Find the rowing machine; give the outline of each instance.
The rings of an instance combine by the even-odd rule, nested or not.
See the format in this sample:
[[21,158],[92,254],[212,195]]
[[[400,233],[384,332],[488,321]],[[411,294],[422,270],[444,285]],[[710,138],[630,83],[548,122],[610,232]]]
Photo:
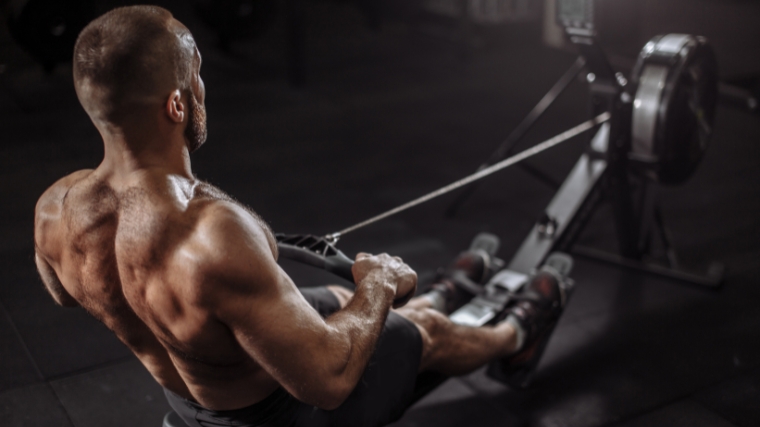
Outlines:
[[[565,28],[568,38],[577,48],[586,65],[594,119],[583,131],[601,125],[564,182],[504,271],[485,286],[493,292],[486,292],[450,315],[453,322],[470,326],[481,326],[488,323],[510,300],[501,296],[517,291],[552,251],[570,252],[709,287],[717,287],[722,281],[722,266],[713,266],[707,274],[697,274],[679,269],[659,212],[656,197],[658,186],[680,184],[693,173],[704,154],[712,132],[717,96],[717,65],[713,50],[704,38],[689,35],[673,34],[655,37],[642,50],[630,81],[614,70],[596,40],[593,22],[593,0],[558,0],[558,20]],[[351,260],[333,246],[340,236],[479,179],[529,156],[523,152],[437,191],[339,232],[323,237],[277,235],[281,255],[331,271],[349,280]],[[575,246],[577,238],[603,199],[612,203],[619,253],[615,255]],[[670,254],[667,267],[645,262],[655,230],[659,233]],[[418,397],[441,383],[441,376],[421,376],[418,386]],[[504,381],[495,365],[489,368],[489,374]]]

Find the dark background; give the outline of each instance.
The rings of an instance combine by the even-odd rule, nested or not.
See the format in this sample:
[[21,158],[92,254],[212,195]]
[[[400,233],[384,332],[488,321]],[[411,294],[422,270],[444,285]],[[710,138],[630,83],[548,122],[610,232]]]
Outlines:
[[[393,0],[374,3],[316,0],[303,3],[303,84],[296,88],[289,80],[289,46],[284,3],[279,3],[272,24],[257,38],[231,42],[224,52],[215,33],[199,19],[190,2],[160,1],[193,31],[202,54],[209,123],[209,143],[192,156],[195,173],[257,210],[278,231],[324,234],[344,227],[454,181],[477,168],[576,58],[572,50],[547,47],[542,41],[543,3],[533,2],[527,17],[512,23],[471,25],[463,31],[458,21],[420,13],[416,4]],[[696,174],[683,186],[662,189],[660,200],[681,258],[698,269],[719,260],[728,266],[724,286],[715,292],[577,257],[577,290],[550,343],[530,390],[516,391],[486,378],[482,371],[451,380],[411,408],[395,426],[760,426],[760,225],[760,128],[757,115],[723,103],[717,113],[713,142]],[[102,141],[75,98],[69,62],[47,71],[9,37],[3,6],[0,42],[0,426],[158,426],[168,407],[158,386],[125,347],[83,310],[56,307],[39,280],[33,266],[33,209],[38,196],[59,177],[79,169],[96,167],[102,157]],[[509,260],[554,192],[518,167],[489,178],[455,218],[442,214],[453,197],[444,197],[345,237],[339,245],[347,253],[384,251],[404,257],[426,282],[480,231],[490,231],[502,237],[501,257]],[[723,80],[751,89],[760,66],[760,3],[748,0],[609,1],[600,12],[600,34],[616,66],[626,74],[642,44],[657,33],[682,32],[708,36],[717,50]],[[519,145],[524,148],[588,118],[586,86],[578,80]],[[583,150],[583,137],[528,161],[560,182]],[[582,244],[615,250],[608,209],[602,208],[584,233]],[[315,285],[336,279],[284,262],[298,284]],[[97,13],[126,2],[98,2]]]

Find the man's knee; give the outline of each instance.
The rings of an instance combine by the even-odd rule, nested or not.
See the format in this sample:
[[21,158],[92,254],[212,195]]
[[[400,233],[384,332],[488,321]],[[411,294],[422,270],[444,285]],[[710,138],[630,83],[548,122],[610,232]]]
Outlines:
[[403,308],[396,311],[403,316],[415,324],[420,332],[422,343],[421,371],[429,366],[430,360],[434,359],[435,355],[438,351],[442,337],[450,330],[453,325],[451,321],[443,314],[435,310],[429,308],[419,309],[411,309]]
[[329,285],[325,287],[330,291],[330,292],[334,294],[340,305],[341,309],[345,307],[354,294],[353,292],[341,286],[335,285]]
[[[445,315],[431,308],[424,308],[422,309],[410,310],[407,317],[413,322],[423,328],[433,338],[438,336],[450,327],[451,322]],[[402,311],[400,314],[405,315]]]

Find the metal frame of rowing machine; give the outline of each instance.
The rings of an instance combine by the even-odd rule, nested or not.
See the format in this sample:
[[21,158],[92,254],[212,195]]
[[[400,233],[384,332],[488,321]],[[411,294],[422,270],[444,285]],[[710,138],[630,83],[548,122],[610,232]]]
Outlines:
[[[622,256],[632,259],[641,259],[639,243],[642,226],[639,219],[645,217],[646,213],[636,208],[629,173],[630,123],[632,111],[632,98],[625,90],[626,81],[621,74],[616,74],[590,31],[568,29],[568,36],[586,60],[590,85],[592,114],[599,114],[606,111],[611,112],[611,119],[600,128],[592,139],[587,151],[581,156],[560,188],[509,264],[507,269],[527,274],[540,265],[550,252],[559,251],[570,252],[576,238],[590,218],[599,202],[606,196],[612,201],[617,236]],[[637,203],[643,207],[650,203]]]
[[[630,158],[633,108],[633,97],[626,91],[627,81],[620,73],[615,73],[594,37],[593,30],[568,28],[567,33],[571,42],[577,46],[589,72],[592,114],[596,116],[604,112],[611,112],[611,121],[602,125],[590,141],[587,151],[581,156],[542,215],[509,263],[507,273],[526,277],[542,264],[549,254],[556,251],[568,252],[635,269],[708,287],[718,287],[722,280],[722,267],[713,268],[705,276],[677,269],[675,265],[665,267],[643,261],[648,249],[649,239],[654,226],[659,226],[665,246],[669,246],[656,203],[657,183],[642,174],[631,173],[636,161]],[[619,246],[619,256],[573,245],[603,199],[612,202],[616,234]],[[498,310],[497,306],[505,304],[504,293],[500,293],[499,300],[480,295],[449,317],[456,323],[478,326],[488,323],[493,317],[480,317],[483,312]],[[415,397],[419,399],[442,383],[447,377],[432,373],[423,373],[418,379]],[[492,365],[488,372],[499,375],[498,365]],[[496,284],[514,291],[517,287],[507,286]]]
[[[562,251],[710,288],[717,288],[722,282],[724,267],[714,262],[704,275],[680,269],[657,202],[658,183],[652,176],[648,160],[636,155],[631,139],[652,129],[643,125],[656,126],[653,121],[635,122],[633,104],[634,98],[623,75],[614,71],[594,36],[594,0],[558,0],[566,5],[571,12],[584,12],[568,16],[562,13],[558,4],[558,22],[564,27],[569,41],[577,47],[581,57],[585,59],[590,87],[592,114],[597,115],[606,111],[611,112],[611,120],[601,128],[593,139],[586,154],[582,155],[566,180],[512,260],[507,268],[526,274],[541,264],[551,251]],[[583,247],[574,247],[575,241],[597,206],[605,198],[612,203],[619,254],[612,254]],[[656,231],[665,247],[669,266],[665,267],[649,261],[651,238]],[[689,36],[672,35],[661,38],[679,46],[675,51],[680,50]],[[643,69],[635,69],[633,78],[640,82]],[[643,100],[659,103],[666,102],[658,96]]]
[[[542,263],[549,252],[562,251],[710,288],[717,288],[722,282],[723,266],[713,263],[705,275],[679,269],[656,201],[658,184],[643,173],[631,173],[642,165],[630,155],[632,140],[633,97],[627,90],[627,81],[621,74],[615,73],[595,39],[593,30],[572,28],[567,28],[568,37],[586,60],[589,73],[592,114],[610,111],[612,120],[601,128],[593,138],[588,150],[578,161],[568,177],[508,266],[510,270],[527,274]],[[574,247],[577,237],[592,215],[599,202],[605,199],[611,201],[619,250],[618,255],[582,247]],[[647,261],[650,241],[653,232],[658,230],[668,253],[670,265],[666,267]]]

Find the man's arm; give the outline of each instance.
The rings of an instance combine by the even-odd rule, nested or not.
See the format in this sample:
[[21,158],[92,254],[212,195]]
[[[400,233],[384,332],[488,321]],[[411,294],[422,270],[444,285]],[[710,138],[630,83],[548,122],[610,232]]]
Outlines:
[[193,241],[193,252],[202,253],[207,264],[202,269],[202,303],[220,320],[227,325],[246,352],[295,397],[304,402],[326,409],[337,408],[354,389],[365,369],[396,293],[406,292],[416,285],[416,274],[397,258],[360,254],[354,267],[357,284],[355,295],[346,307],[325,320],[307,303],[285,272],[278,266],[261,227],[240,208],[229,206],[209,208]]
[[35,244],[35,263],[43,283],[57,304],[66,307],[78,307],[78,303],[64,287],[51,264],[46,255],[57,252],[60,242],[59,229],[61,218],[61,206],[65,195],[72,182],[85,176],[92,171],[82,170],[61,179],[45,191],[38,201],[35,210],[34,240]]
[[36,252],[35,255],[35,262],[39,273],[43,283],[57,304],[66,307],[78,307],[79,305],[77,301],[66,291],[56,274],[54,270],[46,260]]

